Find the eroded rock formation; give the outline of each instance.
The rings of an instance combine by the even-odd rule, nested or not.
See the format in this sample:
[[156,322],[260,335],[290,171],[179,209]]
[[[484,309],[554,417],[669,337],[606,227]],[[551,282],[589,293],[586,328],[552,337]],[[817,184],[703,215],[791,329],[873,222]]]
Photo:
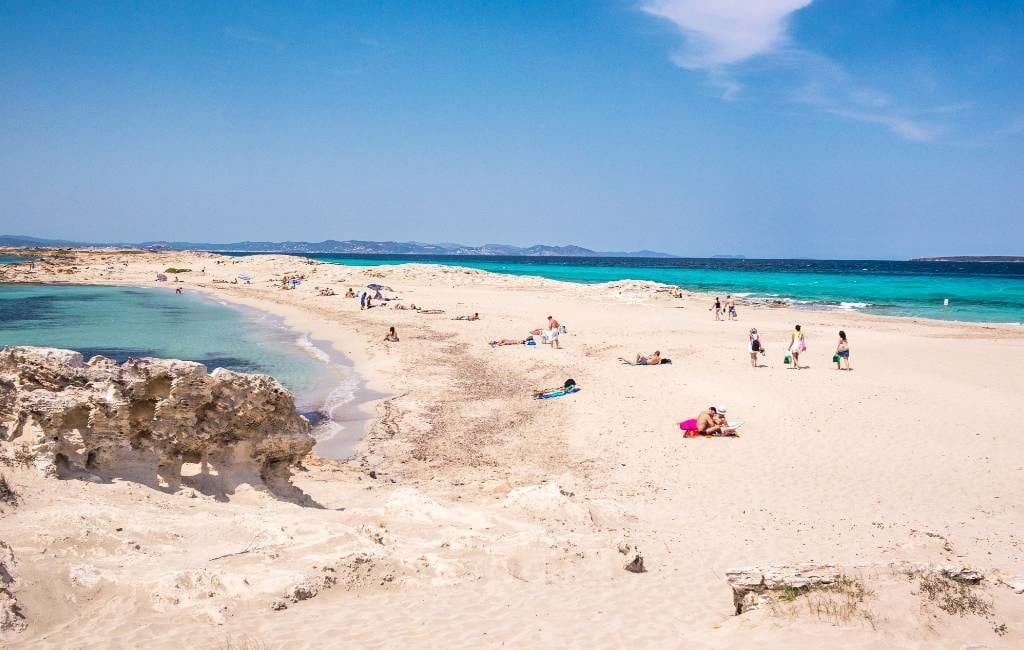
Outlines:
[[14,581],[13,572],[15,561],[13,550],[5,543],[0,540],[0,634],[7,632],[15,632],[24,629],[25,625],[24,618],[20,611],[16,600],[10,589]]
[[[151,358],[129,359],[123,365],[97,355],[86,363],[78,352],[51,348],[11,347],[0,350],[0,442],[27,448],[37,467],[45,473],[86,472],[103,477],[123,477],[174,489],[182,483],[223,493],[232,491],[238,483],[262,479],[268,486],[288,489],[291,470],[310,451],[314,443],[308,421],[296,412],[292,395],[271,376],[238,373],[219,368],[210,374],[201,363]],[[195,465],[184,478],[181,471],[186,464]]]

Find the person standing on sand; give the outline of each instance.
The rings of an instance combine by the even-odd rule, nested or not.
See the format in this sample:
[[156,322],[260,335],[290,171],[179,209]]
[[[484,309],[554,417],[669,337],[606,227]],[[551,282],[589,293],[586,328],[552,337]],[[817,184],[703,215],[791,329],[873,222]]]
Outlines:
[[717,321],[721,320],[721,310],[722,312],[720,298],[716,296],[713,308],[716,322]]
[[794,330],[791,334],[789,345],[789,350],[792,356],[793,362],[793,369],[802,369],[808,366],[800,366],[799,361],[799,353],[806,351],[806,346],[804,334],[801,330],[801,325],[797,324]]
[[839,339],[836,350],[836,354],[838,358],[836,362],[838,371],[842,369],[842,363],[845,362],[845,370],[852,370],[849,358],[850,352],[846,334],[842,329],[839,333]]
[[725,305],[725,314],[727,320],[735,320],[735,305],[731,295],[727,295]]
[[559,337],[561,325],[554,317],[549,315],[548,318],[548,327],[546,339],[554,349],[560,349]]
[[759,335],[756,328],[751,328],[748,339],[748,352],[750,353],[751,367],[758,367],[757,360],[757,355],[760,353],[763,357],[766,353],[764,347],[760,344]]

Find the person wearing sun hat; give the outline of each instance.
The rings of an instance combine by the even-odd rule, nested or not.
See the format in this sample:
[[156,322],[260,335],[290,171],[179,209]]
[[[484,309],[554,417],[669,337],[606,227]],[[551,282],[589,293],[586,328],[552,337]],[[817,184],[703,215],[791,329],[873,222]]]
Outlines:
[[765,354],[765,350],[759,339],[759,335],[756,328],[751,328],[749,332],[748,343],[748,351],[750,355],[751,367],[758,367],[757,360],[757,355],[760,353],[763,357]]

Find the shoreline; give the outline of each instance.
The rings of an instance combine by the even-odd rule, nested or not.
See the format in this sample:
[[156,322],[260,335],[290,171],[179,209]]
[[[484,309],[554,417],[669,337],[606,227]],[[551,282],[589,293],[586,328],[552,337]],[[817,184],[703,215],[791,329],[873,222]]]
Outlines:
[[[269,312],[351,359],[371,390],[381,393],[352,459],[342,462],[310,460],[295,482],[325,509],[298,508],[241,492],[224,504],[145,490],[129,484],[47,482],[22,472],[10,475],[26,501],[4,525],[28,585],[51,584],[50,590],[24,589],[25,612],[40,617],[51,594],[63,589],[91,606],[42,621],[23,645],[84,645],[89,628],[71,624],[108,610],[112,595],[173,592],[175,600],[133,607],[115,622],[125,630],[163,621],[167,646],[203,631],[252,634],[269,645],[299,643],[328,645],[334,639],[380,645],[373,622],[387,621],[390,644],[414,645],[428,620],[437,643],[452,645],[554,645],[567,637],[651,647],[673,639],[700,645],[885,645],[942,639],[953,644],[995,640],[992,621],[924,613],[905,576],[893,582],[889,566],[969,564],[994,575],[1024,575],[1019,526],[1024,516],[1024,453],[1012,424],[1024,377],[1016,362],[1024,352],[1020,327],[749,306],[737,322],[715,321],[702,294],[677,299],[649,281],[587,285],[431,265],[346,268],[287,255],[239,260],[206,254],[135,254],[75,252],[38,264],[42,278],[152,287],[154,274],[170,266],[192,268],[177,286]],[[820,561],[855,568],[873,590],[879,630],[857,622],[834,625],[811,617],[777,618],[765,612],[737,616],[725,573],[732,567],[790,565]],[[730,419],[744,422],[739,438],[683,438],[678,424],[710,405],[727,407]],[[405,303],[445,312],[438,314],[381,308],[364,311],[342,292],[373,282],[392,286]],[[488,341],[522,337],[551,314],[568,327],[560,349],[537,346],[490,347]],[[299,579],[322,576],[328,566],[337,586],[271,613],[270,603]],[[794,321],[804,324],[810,369],[794,372],[779,362]],[[1024,600],[992,579],[984,585],[1002,621],[1024,620]],[[849,332],[854,372],[838,372],[829,361],[837,330]],[[624,366],[615,359],[658,349],[675,363],[655,368]],[[584,390],[559,399],[535,401],[531,389],[561,384],[569,376]],[[745,333],[756,325],[768,350],[758,369],[751,368]],[[92,602],[76,578],[94,570],[111,586]],[[38,539],[47,530],[75,550],[68,559]],[[296,290],[280,290],[284,276],[306,276]],[[646,573],[623,570],[642,551]],[[400,343],[382,341],[387,327],[397,327]],[[122,630],[114,642],[129,646],[139,639]],[[252,285],[229,284],[239,274],[253,275]],[[963,419],[982,405],[986,421]],[[132,526],[118,532],[124,511],[132,514]],[[1006,644],[1024,639],[1012,623]],[[480,321],[452,320],[479,311]],[[111,539],[95,553],[90,540]],[[217,537],[216,549],[194,540]],[[325,285],[338,295],[318,296]]]
[[[204,299],[212,300],[254,318],[268,318],[271,322],[258,326],[281,328],[296,336],[295,345],[301,349],[307,346],[312,349],[303,352],[338,369],[337,385],[314,396],[318,406],[309,414],[314,414],[320,419],[313,423],[312,433],[318,440],[312,452],[324,459],[343,462],[352,458],[359,443],[365,435],[371,419],[373,404],[389,396],[369,390],[365,377],[356,369],[354,362],[329,341],[313,337],[308,328],[288,324],[282,315],[277,314],[261,305],[257,306],[236,301],[211,291],[199,291]],[[332,397],[340,390],[349,394],[351,399],[332,404]],[[333,423],[339,428],[334,434],[322,439],[323,430]],[[127,286],[153,288],[139,284],[108,286]],[[335,417],[335,412],[340,409],[339,417]],[[321,353],[326,359],[318,359]]]
[[[305,355],[328,366],[337,383],[331,387],[303,395],[293,392],[297,405],[305,416],[314,418],[312,432],[317,441],[313,453],[328,460],[345,461],[352,457],[372,418],[372,407],[375,402],[388,396],[370,391],[366,386],[366,380],[357,372],[354,363],[328,341],[311,338],[309,328],[286,323],[284,318],[261,305],[245,304],[215,292],[199,290],[194,298],[231,309],[255,328],[264,332],[268,339],[255,342],[259,346],[294,345],[296,355]],[[38,286],[82,286],[143,289],[149,291],[165,289],[142,283],[4,282],[9,285]],[[348,398],[340,402],[331,403],[339,391],[346,394]],[[270,339],[275,334],[287,340],[279,342]]]
[[[709,302],[717,296],[724,296],[726,291],[716,292],[653,280],[641,280],[629,278],[597,281],[558,279],[542,276],[481,269],[471,266],[460,265],[455,262],[426,262],[413,259],[372,264],[348,265],[342,263],[320,260],[314,257],[297,253],[255,253],[243,252],[235,253],[203,251],[166,251],[158,254],[172,256],[176,254],[221,257],[232,260],[242,260],[264,257],[282,257],[319,264],[336,266],[356,272],[360,270],[374,270],[380,272],[389,268],[402,267],[407,265],[442,268],[457,271],[468,270],[541,282],[556,282],[582,286],[597,286],[623,283],[648,284],[669,290],[678,290],[692,298],[703,297]],[[879,318],[902,319],[913,322],[930,321],[970,325],[1015,327],[1024,326],[1024,319],[1003,321],[993,320],[964,320],[953,318],[936,318],[928,315],[888,314],[871,311],[871,307],[879,307],[879,303],[848,300],[821,300],[801,298],[779,294],[743,290],[731,294],[739,299],[737,303],[774,309],[785,308],[801,313],[830,312],[856,313]],[[147,251],[131,249],[105,248],[101,249],[71,249],[107,253],[123,253],[145,255],[157,255]],[[0,248],[0,254],[4,251],[24,251],[33,249]],[[848,304],[865,306],[846,308],[842,306]],[[332,254],[312,254],[324,257]],[[68,249],[44,249],[52,251]],[[373,258],[358,258],[369,261]]]

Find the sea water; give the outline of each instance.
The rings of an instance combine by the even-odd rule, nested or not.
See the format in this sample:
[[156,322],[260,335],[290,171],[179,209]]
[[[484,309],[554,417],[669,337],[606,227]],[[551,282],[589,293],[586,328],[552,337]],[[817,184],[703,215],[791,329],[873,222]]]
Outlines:
[[550,258],[499,256],[434,256],[308,255],[323,262],[360,266],[411,263],[446,264],[522,276],[534,276],[580,283],[596,283],[632,279],[665,283],[687,290],[745,297],[781,300],[808,309],[851,310],[890,316],[922,317],[947,320],[1019,324],[1024,322],[1024,263],[946,262],[718,259],[679,258],[661,259],[613,258]]
[[190,292],[176,294],[172,288],[140,288],[103,286],[22,284],[0,284],[0,346],[29,345],[72,349],[81,352],[86,359],[98,354],[122,362],[128,358],[149,356],[198,361],[210,370],[221,367],[240,372],[271,374],[295,395],[297,408],[317,423],[318,452],[329,446],[333,457],[347,457],[355,440],[340,444],[338,440],[353,433],[343,425],[345,406],[354,400],[359,383],[350,366],[326,346],[317,344],[305,334],[287,328],[278,320],[259,311],[242,309]]

